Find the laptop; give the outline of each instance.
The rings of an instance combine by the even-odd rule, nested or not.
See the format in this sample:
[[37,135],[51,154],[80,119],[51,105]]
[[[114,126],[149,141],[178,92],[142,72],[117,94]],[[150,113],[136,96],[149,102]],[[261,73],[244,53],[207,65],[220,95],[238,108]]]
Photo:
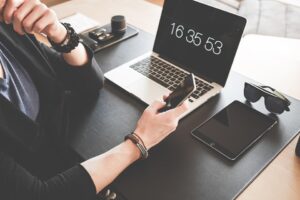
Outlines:
[[106,73],[105,77],[109,80],[149,105],[155,100],[162,100],[163,95],[169,94],[181,83],[188,74],[192,73],[195,75],[196,89],[188,99],[189,109],[184,115],[189,113],[220,92],[225,85],[227,79],[241,38],[246,24],[246,19],[241,17],[209,6],[193,0],[165,0],[157,33],[154,44],[153,51],[132,60]]

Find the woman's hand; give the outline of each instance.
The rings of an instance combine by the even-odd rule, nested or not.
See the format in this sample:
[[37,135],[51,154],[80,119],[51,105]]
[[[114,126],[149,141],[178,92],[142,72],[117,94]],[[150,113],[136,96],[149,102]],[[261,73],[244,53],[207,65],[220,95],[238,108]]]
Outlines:
[[[59,22],[57,17],[54,11],[50,9],[44,4],[37,0],[0,0],[0,21],[2,17],[2,19],[5,23],[13,25],[14,30],[18,33],[22,35],[26,33],[42,33],[46,35],[49,39],[56,43],[62,43],[66,37],[67,32],[66,28]],[[69,53],[64,53],[63,56],[64,60],[70,65],[76,67],[84,66],[88,62],[89,58],[86,50],[84,46],[80,43],[76,48]]]
[[147,149],[151,148],[160,142],[172,132],[176,129],[179,120],[181,115],[185,113],[189,109],[186,102],[179,106],[171,110],[162,113],[158,113],[158,110],[166,104],[161,102],[157,101],[151,105],[147,108],[145,110],[143,114],[139,120],[136,128],[134,132],[143,140]]
[[63,25],[59,23],[55,12],[50,9],[44,4],[37,0],[0,0],[0,14],[5,23],[9,24],[12,23],[14,30],[18,33],[22,35],[26,33],[43,33],[49,37],[53,42],[59,43],[63,41],[67,33],[67,32]]
[[12,20],[14,12],[18,9],[17,8],[25,1],[23,0],[0,0],[0,21],[3,22],[3,21],[8,24],[10,24]]

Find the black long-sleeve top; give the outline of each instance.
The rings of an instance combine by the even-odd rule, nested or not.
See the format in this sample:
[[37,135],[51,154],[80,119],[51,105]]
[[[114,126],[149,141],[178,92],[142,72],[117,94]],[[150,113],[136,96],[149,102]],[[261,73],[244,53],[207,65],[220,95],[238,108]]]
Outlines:
[[33,176],[15,161],[10,157],[0,152],[0,199],[3,200],[94,200],[96,195],[95,187],[89,175],[81,165],[74,166],[74,167],[45,181],[43,181],[38,178]]
[[32,121],[6,99],[0,95],[0,200],[92,200],[96,199],[96,190],[93,182],[90,176],[87,172],[81,165],[77,165],[72,168],[45,181],[33,176],[19,161],[22,155],[38,152],[41,146],[45,144],[50,137],[52,140],[60,138],[65,115],[65,91],[71,92],[82,98],[93,98],[103,85],[104,78],[102,73],[94,58],[91,50],[88,49],[89,61],[86,65],[79,67],[74,67],[67,64],[64,60],[61,54],[46,46],[40,43],[31,35],[20,36],[14,32],[11,26],[0,23],[0,39],[13,54],[26,68],[37,88],[40,99],[40,110],[36,121]]

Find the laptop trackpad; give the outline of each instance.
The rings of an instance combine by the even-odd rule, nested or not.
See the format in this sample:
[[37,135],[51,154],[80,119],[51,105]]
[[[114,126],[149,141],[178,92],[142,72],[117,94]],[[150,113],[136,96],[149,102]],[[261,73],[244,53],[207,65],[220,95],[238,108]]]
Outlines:
[[132,83],[128,88],[129,92],[130,92],[146,103],[149,104],[156,100],[162,101],[163,95],[167,95],[171,92],[168,89],[160,85],[149,79],[142,78]]

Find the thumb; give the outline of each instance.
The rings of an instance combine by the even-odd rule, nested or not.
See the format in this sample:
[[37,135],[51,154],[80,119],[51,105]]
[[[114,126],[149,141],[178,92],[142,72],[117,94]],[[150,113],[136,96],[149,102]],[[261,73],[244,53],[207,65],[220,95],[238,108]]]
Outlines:
[[163,102],[158,101],[154,101],[151,105],[149,105],[147,109],[157,112],[157,111],[165,106],[165,103]]
[[170,113],[174,116],[177,117],[179,117],[187,111],[188,111],[189,106],[188,105],[187,101],[184,102],[184,103],[179,106],[178,106],[175,108],[168,111]]

